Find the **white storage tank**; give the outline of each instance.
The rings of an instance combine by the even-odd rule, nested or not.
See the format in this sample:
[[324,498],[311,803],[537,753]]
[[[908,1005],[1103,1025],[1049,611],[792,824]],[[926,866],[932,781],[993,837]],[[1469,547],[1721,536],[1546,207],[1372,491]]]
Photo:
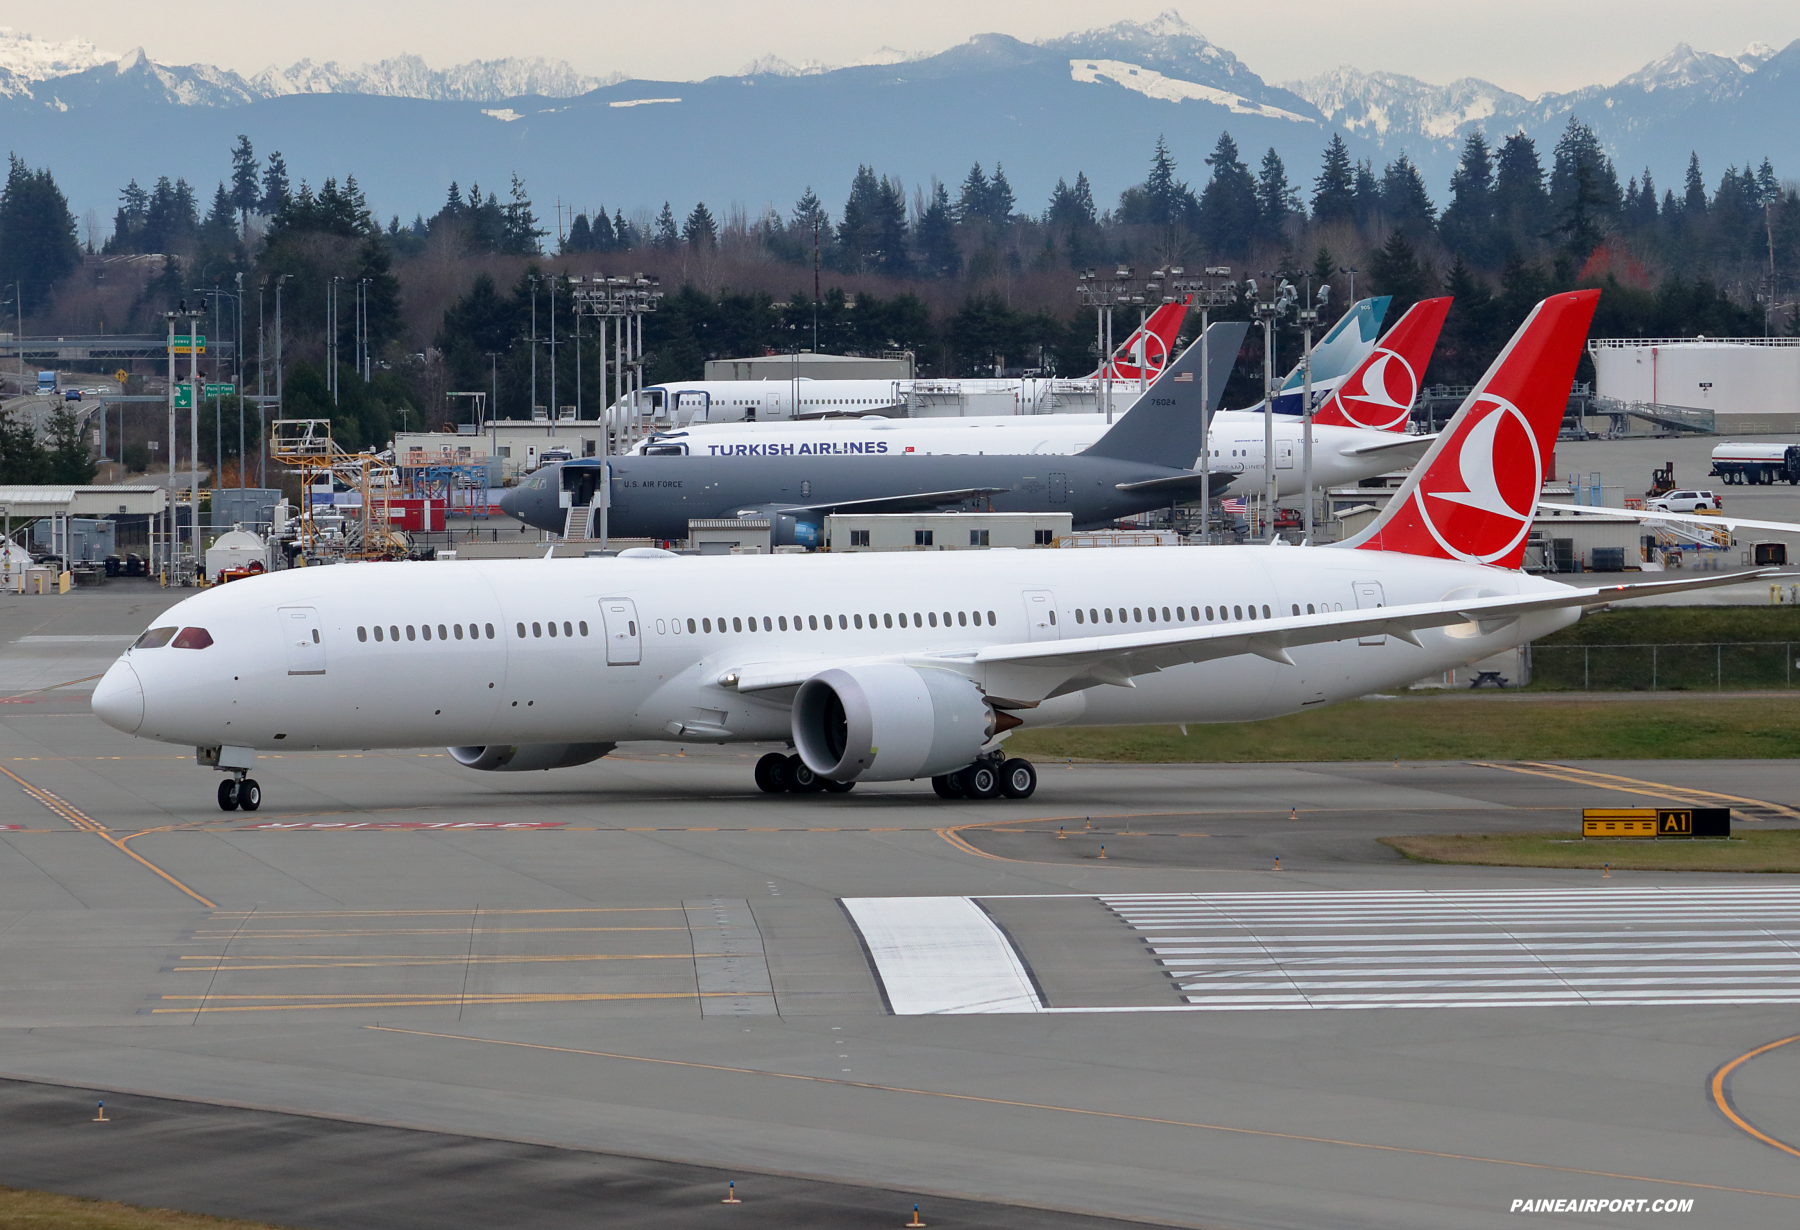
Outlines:
[[1724,433],[1800,433],[1800,338],[1595,339],[1588,343],[1596,371],[1596,395],[1621,402],[1712,411],[1715,432]]
[[270,566],[268,546],[260,536],[235,526],[233,530],[219,536],[205,552],[205,570],[208,578],[216,580],[223,571],[250,569],[268,570]]

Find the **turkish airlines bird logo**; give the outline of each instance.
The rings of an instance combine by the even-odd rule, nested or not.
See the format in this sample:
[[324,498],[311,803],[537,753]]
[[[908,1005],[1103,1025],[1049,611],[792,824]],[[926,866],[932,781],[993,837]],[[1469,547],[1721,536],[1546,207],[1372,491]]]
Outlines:
[[1381,430],[1397,430],[1406,422],[1418,389],[1418,377],[1404,357],[1391,350],[1380,348],[1335,394],[1341,411],[1352,426]]
[[1160,373],[1167,364],[1170,356],[1168,343],[1158,334],[1147,329],[1141,329],[1128,345],[1124,353],[1117,357],[1111,365],[1111,379],[1136,379],[1141,368],[1147,377],[1153,378]]
[[1488,564],[1513,554],[1529,533],[1543,476],[1543,461],[1536,436],[1524,414],[1512,402],[1491,393],[1480,394],[1453,446],[1458,450],[1455,470],[1443,464],[1444,457],[1421,478],[1413,499],[1429,533],[1449,556],[1475,563]]

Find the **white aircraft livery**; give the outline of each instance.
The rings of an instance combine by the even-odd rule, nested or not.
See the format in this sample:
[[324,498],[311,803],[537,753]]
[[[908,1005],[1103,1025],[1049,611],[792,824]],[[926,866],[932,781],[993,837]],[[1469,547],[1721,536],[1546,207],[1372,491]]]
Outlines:
[[211,589],[170,607],[105,674],[91,700],[98,717],[130,735],[198,748],[200,762],[221,770],[220,807],[257,810],[264,798],[253,773],[257,751],[443,746],[472,771],[543,770],[592,762],[624,740],[789,741],[795,751],[764,755],[755,777],[763,790],[847,790],[857,783],[928,779],[944,797],[1029,796],[1036,770],[1004,750],[1008,731],[1022,727],[1255,720],[1365,694],[1487,656],[1574,622],[1583,608],[1635,595],[1741,580],[1721,574],[1632,586],[1572,587],[1519,572],[1527,532],[1598,292],[1559,293],[1536,307],[1372,527],[1334,547],[1211,547],[684,558],[649,548],[597,560],[370,564],[284,571]]
[[[701,424],[648,437],[632,450],[639,455],[682,455],[741,458],[753,465],[756,458],[787,455],[858,456],[874,453],[930,455],[1075,455],[1093,446],[1110,427],[1097,415],[1002,415],[958,418],[869,418]],[[1402,434],[1450,304],[1448,297],[1416,303],[1381,341],[1318,402],[1314,417],[1312,485],[1319,488],[1353,483],[1410,464],[1430,446],[1430,438]],[[1251,489],[1261,489],[1265,467],[1264,415],[1258,411],[1224,411],[1213,414],[1208,432],[1211,471],[1238,478]],[[1273,426],[1279,496],[1300,495],[1305,484],[1303,419],[1278,411]],[[1209,407],[1217,405],[1222,387],[1209,390]]]

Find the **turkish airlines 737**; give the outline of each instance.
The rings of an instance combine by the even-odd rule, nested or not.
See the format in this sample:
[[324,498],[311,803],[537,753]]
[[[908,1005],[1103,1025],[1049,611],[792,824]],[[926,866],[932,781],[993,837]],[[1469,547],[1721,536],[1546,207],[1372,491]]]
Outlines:
[[1559,293],[1536,307],[1376,522],[1359,538],[1337,545],[700,557],[640,548],[609,559],[382,564],[288,570],[206,591],[173,606],[109,669],[92,696],[93,711],[111,726],[142,738],[197,747],[200,761],[227,773],[217,796],[224,809],[261,807],[256,752],[444,745],[473,771],[549,769],[593,762],[623,740],[790,741],[796,752],[765,755],[755,775],[763,789],[818,790],[929,777],[940,796],[1029,796],[1036,770],[1004,750],[1007,731],[1022,727],[1256,720],[1397,686],[1544,635],[1577,619],[1583,608],[1633,596],[1742,579],[1716,575],[1630,586],[1572,587],[1517,571],[1597,292]]

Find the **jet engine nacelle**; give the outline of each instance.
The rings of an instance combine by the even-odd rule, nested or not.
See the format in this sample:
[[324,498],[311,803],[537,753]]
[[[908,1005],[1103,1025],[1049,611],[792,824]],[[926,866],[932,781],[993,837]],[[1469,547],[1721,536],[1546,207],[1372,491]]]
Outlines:
[[768,519],[771,524],[771,546],[799,545],[811,549],[820,545],[822,536],[820,523],[781,508],[760,507],[735,510],[738,519]]
[[500,745],[449,747],[448,751],[461,765],[480,771],[497,771],[514,772],[547,770],[582,765],[601,758],[613,749],[617,744],[601,742],[597,743],[556,743],[518,746]]
[[818,776],[835,781],[890,781],[942,775],[968,766],[1002,723],[979,689],[967,678],[951,671],[887,664],[828,669],[806,681],[797,691],[792,711],[792,739],[802,759]]

